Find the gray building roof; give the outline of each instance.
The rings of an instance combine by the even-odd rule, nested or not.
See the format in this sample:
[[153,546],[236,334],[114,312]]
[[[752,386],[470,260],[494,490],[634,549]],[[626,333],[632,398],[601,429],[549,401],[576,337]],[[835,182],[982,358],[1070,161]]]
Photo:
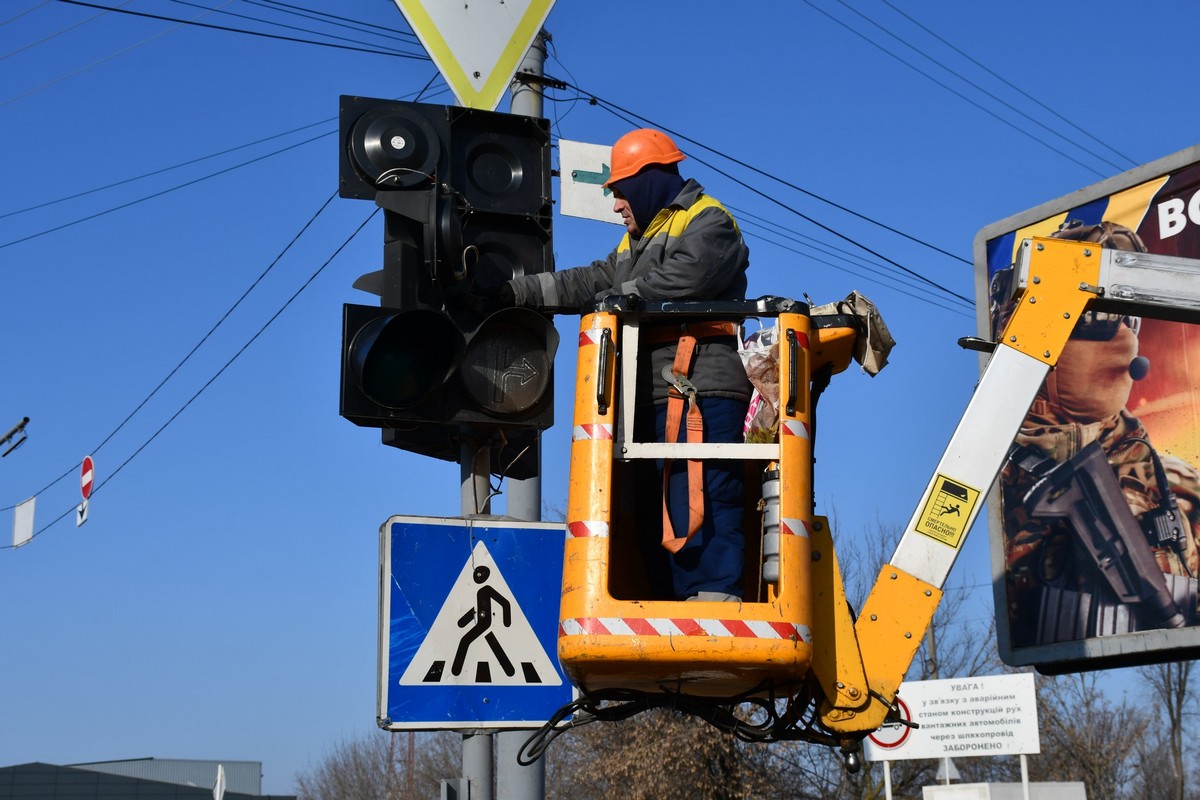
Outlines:
[[121,760],[70,764],[66,766],[117,775],[198,787],[206,787],[211,790],[215,783],[219,764],[224,767],[227,791],[260,796],[262,781],[262,763],[257,761],[139,758]]
[[[36,762],[0,768],[0,800],[114,800],[132,798],[139,800],[212,800],[212,784],[196,786],[117,775],[101,771],[40,763]],[[225,800],[296,800],[295,796],[266,796],[226,790]],[[215,783],[215,766],[212,777]]]

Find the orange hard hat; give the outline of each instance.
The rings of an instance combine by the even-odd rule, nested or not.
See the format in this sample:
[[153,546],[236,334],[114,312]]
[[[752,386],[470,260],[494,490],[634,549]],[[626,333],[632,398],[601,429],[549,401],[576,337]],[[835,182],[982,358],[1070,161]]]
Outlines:
[[603,186],[608,187],[615,182],[635,175],[648,165],[677,163],[685,159],[684,155],[667,135],[655,129],[637,129],[621,137],[612,147],[611,160],[611,174]]

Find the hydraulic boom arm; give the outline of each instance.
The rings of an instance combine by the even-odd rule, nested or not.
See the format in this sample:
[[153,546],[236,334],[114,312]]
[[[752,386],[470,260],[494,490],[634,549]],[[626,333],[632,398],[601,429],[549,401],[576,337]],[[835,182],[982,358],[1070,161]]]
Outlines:
[[[824,631],[817,631],[813,668],[826,699],[820,710],[822,724],[835,733],[862,734],[881,727],[934,614],[949,572],[1039,388],[1057,361],[1079,317],[1087,308],[1162,317],[1194,316],[1200,309],[1200,261],[1104,249],[1094,244],[1041,238],[1022,242],[1016,266],[1016,308],[995,345],[991,359],[888,564],[883,567],[855,622],[850,620],[843,596],[834,603]],[[828,580],[834,594],[841,593],[840,581]]]

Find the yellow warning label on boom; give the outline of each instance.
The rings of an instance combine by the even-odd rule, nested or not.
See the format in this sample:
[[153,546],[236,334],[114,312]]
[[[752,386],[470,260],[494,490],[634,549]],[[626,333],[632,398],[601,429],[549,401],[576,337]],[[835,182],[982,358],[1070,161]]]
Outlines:
[[933,488],[922,509],[915,526],[916,531],[958,550],[972,518],[981,493],[976,489],[965,484],[938,474],[933,483]]

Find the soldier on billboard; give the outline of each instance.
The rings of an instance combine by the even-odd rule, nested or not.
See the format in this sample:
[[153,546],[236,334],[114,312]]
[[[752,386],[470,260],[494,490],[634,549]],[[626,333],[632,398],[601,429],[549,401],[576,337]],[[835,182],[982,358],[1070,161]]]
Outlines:
[[[1047,378],[1019,432],[1001,477],[1002,507],[1011,640],[1019,647],[1196,623],[1200,557],[1194,532],[1200,523],[1200,473],[1188,463],[1155,450],[1141,421],[1126,408],[1133,382],[1146,376],[1150,363],[1137,353],[1140,318],[1090,311],[1080,319],[1054,371]],[[1141,253],[1147,250],[1136,232],[1108,221],[1092,226],[1069,220],[1053,236]],[[1012,311],[1003,270],[993,280],[993,322],[998,332]]]

